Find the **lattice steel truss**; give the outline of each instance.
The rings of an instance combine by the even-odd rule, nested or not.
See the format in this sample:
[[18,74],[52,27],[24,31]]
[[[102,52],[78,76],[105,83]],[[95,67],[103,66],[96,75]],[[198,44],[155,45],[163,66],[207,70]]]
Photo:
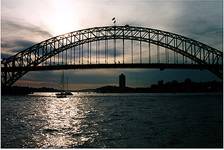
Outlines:
[[[10,86],[29,71],[36,70],[66,69],[104,68],[164,68],[188,68],[207,69],[212,72],[220,78],[222,78],[223,60],[223,52],[195,40],[176,34],[155,29],[125,25],[126,26],[113,26],[97,27],[71,32],[48,39],[30,47],[12,56],[1,61],[1,80],[2,86]],[[56,66],[50,63],[46,66],[40,66],[41,63],[52,57],[54,57],[58,54],[68,49],[83,46],[83,44],[88,44],[87,55],[88,53],[88,63],[83,65],[83,48],[79,53],[79,64],[65,65]],[[175,62],[172,64],[160,62],[160,55],[159,47],[163,47],[183,56],[197,62],[194,64],[184,64],[184,62]],[[99,63],[96,55],[96,62],[91,61],[92,56],[91,47],[91,43],[97,41],[101,41],[105,41],[105,63]],[[132,41],[131,49],[132,63],[125,63],[124,41],[126,40]],[[123,47],[122,52],[123,58],[122,62],[118,64],[116,60],[116,39],[123,40]],[[140,63],[134,63],[133,61],[133,41],[140,41]],[[107,40],[114,40],[114,59],[113,63],[108,63],[108,49]],[[148,43],[148,62],[143,64],[142,60],[142,42]],[[150,47],[151,43],[157,45],[157,63],[152,63],[150,54],[151,49]],[[169,57],[167,52],[165,58]],[[62,58],[67,60],[67,55],[66,58]]]

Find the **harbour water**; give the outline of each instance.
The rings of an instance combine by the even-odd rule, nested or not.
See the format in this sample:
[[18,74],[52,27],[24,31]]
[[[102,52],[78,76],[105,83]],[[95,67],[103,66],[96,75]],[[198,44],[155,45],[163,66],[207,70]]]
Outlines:
[[83,147],[87,148],[91,147],[98,148],[150,148],[201,147],[222,147],[223,137],[223,100],[221,94],[207,94],[203,93],[185,94],[133,94],[107,94],[85,93],[74,93],[74,95],[66,98],[56,98],[54,93],[35,93],[34,95],[22,96],[1,96],[1,148],[9,148],[64,148]]

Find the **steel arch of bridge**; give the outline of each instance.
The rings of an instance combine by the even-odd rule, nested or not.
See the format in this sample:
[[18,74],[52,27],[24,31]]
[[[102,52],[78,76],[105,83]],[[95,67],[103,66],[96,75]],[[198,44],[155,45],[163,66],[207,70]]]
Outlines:
[[[38,70],[65,69],[105,68],[174,68],[188,68],[207,69],[212,72],[220,78],[222,78],[223,53],[218,50],[200,42],[180,35],[164,31],[150,28],[137,27],[126,25],[124,26],[113,26],[97,27],[80,30],[68,33],[51,38],[41,42],[20,52],[15,55],[5,59],[1,61],[1,80],[2,86],[11,86],[15,82],[21,77],[29,71]],[[88,45],[88,64],[81,64],[53,66],[38,66],[43,62],[48,59],[55,56],[60,53],[68,49],[79,46],[84,44],[102,40],[107,41],[110,40],[114,40],[114,63],[110,64],[106,61],[107,56],[108,58],[108,53],[105,49],[105,60],[105,64],[97,64],[97,58],[95,64],[91,62],[91,46]],[[150,49],[150,44],[154,44],[158,46],[166,48],[184,56],[196,62],[196,64],[185,64],[181,63],[173,64],[151,63]],[[139,41],[140,43],[140,63],[133,63],[133,42],[132,45],[132,63],[130,64],[125,63],[124,44],[124,40]],[[116,63],[116,39],[123,40],[123,61],[121,64]],[[148,63],[142,63],[141,42],[145,42],[149,44],[149,50]],[[80,58],[79,54],[79,60],[83,58],[83,54]],[[158,48],[156,53],[159,54]],[[106,47],[106,41],[104,46]]]

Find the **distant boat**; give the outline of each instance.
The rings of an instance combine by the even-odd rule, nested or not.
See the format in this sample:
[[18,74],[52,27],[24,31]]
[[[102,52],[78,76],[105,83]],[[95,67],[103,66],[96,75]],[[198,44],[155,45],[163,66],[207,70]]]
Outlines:
[[[56,96],[57,98],[66,98],[67,97],[67,95],[70,95],[70,93],[67,91],[64,90],[64,69],[62,73],[62,77],[61,77],[61,85],[62,85],[62,88],[60,93],[56,93]],[[68,81],[67,81],[67,88],[68,88]],[[71,94],[72,94],[72,93]]]
[[72,92],[68,91],[64,91],[66,95],[73,95]]
[[59,98],[66,98],[67,96],[68,95],[64,92],[59,92],[61,93],[56,93],[56,97]]

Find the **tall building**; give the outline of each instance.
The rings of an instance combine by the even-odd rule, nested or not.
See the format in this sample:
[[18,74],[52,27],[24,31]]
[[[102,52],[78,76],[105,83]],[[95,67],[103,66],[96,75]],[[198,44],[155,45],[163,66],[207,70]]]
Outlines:
[[122,73],[119,77],[119,87],[121,88],[125,88],[126,86],[126,82],[125,75]]

